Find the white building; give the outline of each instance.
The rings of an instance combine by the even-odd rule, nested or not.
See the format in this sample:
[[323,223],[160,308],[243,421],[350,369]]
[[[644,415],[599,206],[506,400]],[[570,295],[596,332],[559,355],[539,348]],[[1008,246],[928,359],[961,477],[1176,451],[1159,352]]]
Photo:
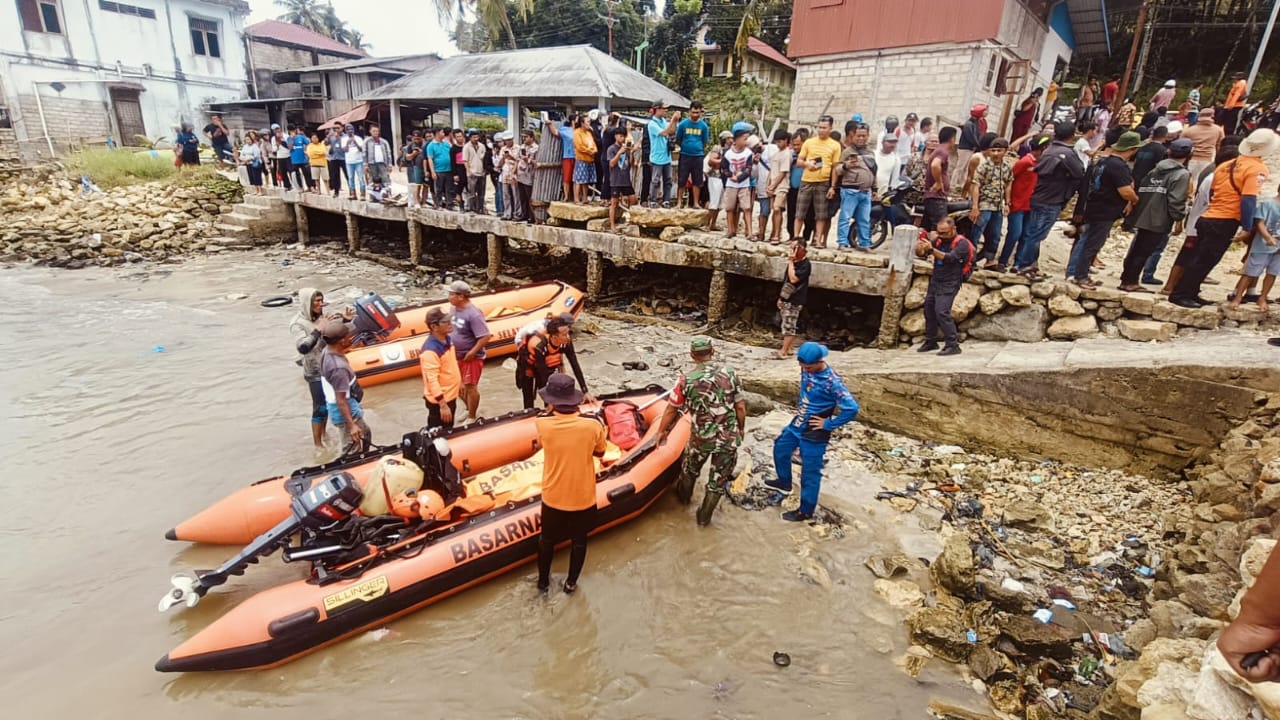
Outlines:
[[206,118],[201,108],[212,102],[242,98],[246,90],[246,59],[242,35],[249,7],[245,0],[131,0],[127,3],[110,0],[13,0],[0,15],[0,124],[7,117],[23,155],[58,153],[75,144],[104,142],[108,136],[129,144],[135,136],[171,138],[179,123],[187,121],[202,127]]

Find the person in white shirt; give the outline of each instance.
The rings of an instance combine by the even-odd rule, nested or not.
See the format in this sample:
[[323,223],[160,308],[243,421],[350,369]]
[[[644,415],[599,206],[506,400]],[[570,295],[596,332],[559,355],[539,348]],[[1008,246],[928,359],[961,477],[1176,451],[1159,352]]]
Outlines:
[[916,113],[912,112],[906,115],[903,123],[894,133],[899,140],[897,150],[900,159],[900,163],[904,166],[909,161],[912,154],[923,143],[924,138],[918,126],[918,117]]
[[1077,130],[1079,134],[1073,148],[1077,156],[1086,169],[1089,165],[1095,152],[1092,146],[1092,140],[1096,132],[1096,127],[1091,120],[1086,120],[1079,123]]
[[896,135],[889,133],[882,138],[880,146],[874,153],[877,168],[876,173],[875,189],[873,193],[873,201],[884,197],[901,173],[902,162],[898,152],[899,139]]
[[773,153],[769,157],[768,194],[771,199],[772,222],[769,243],[780,244],[783,218],[787,207],[787,199],[790,189],[790,178],[794,155],[791,145],[791,135],[787,131],[780,129],[775,131],[773,139]]
[[360,193],[363,198],[367,189],[364,170],[365,155],[364,150],[364,140],[355,134],[355,127],[349,123],[344,129],[343,135],[339,138],[338,143],[343,152],[347,171],[349,198],[353,200],[357,198],[356,187],[358,179]]

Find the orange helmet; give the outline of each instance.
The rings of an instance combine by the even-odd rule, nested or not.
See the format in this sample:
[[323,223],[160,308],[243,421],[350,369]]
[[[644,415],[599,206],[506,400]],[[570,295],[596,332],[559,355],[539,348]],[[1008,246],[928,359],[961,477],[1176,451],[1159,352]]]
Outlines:
[[417,493],[418,513],[421,518],[425,520],[436,519],[439,513],[445,509],[445,502],[441,495],[435,491],[431,490],[423,490]]

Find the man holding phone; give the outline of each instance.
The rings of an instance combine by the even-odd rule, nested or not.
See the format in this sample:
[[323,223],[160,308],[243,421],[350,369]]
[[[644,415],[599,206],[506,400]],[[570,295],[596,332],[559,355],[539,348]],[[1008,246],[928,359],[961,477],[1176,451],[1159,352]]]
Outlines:
[[838,161],[842,148],[841,143],[831,136],[833,118],[829,115],[823,115],[818,120],[816,137],[811,137],[802,144],[796,164],[804,168],[797,203],[796,221],[794,231],[795,237],[802,237],[803,219],[811,207],[814,212],[815,222],[814,247],[825,248],[825,238],[830,217],[827,204],[836,197],[835,176],[831,171]]

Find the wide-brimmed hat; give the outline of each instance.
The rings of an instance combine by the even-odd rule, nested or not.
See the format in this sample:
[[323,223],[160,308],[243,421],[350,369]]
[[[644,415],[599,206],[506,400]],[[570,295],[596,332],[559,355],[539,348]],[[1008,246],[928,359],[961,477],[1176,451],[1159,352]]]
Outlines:
[[1250,133],[1239,146],[1239,152],[1240,156],[1261,158],[1274,153],[1280,143],[1280,135],[1268,128],[1258,128]]
[[1115,144],[1112,145],[1112,149],[1121,152],[1137,148],[1145,144],[1145,142],[1137,132],[1129,131],[1122,134]]
[[447,291],[451,294],[460,294],[468,297],[472,295],[472,289],[469,284],[461,280],[457,280],[450,284]]
[[539,391],[539,394],[546,403],[552,406],[577,405],[583,400],[583,394],[577,387],[574,378],[562,373],[556,373],[549,378],[545,387]]

